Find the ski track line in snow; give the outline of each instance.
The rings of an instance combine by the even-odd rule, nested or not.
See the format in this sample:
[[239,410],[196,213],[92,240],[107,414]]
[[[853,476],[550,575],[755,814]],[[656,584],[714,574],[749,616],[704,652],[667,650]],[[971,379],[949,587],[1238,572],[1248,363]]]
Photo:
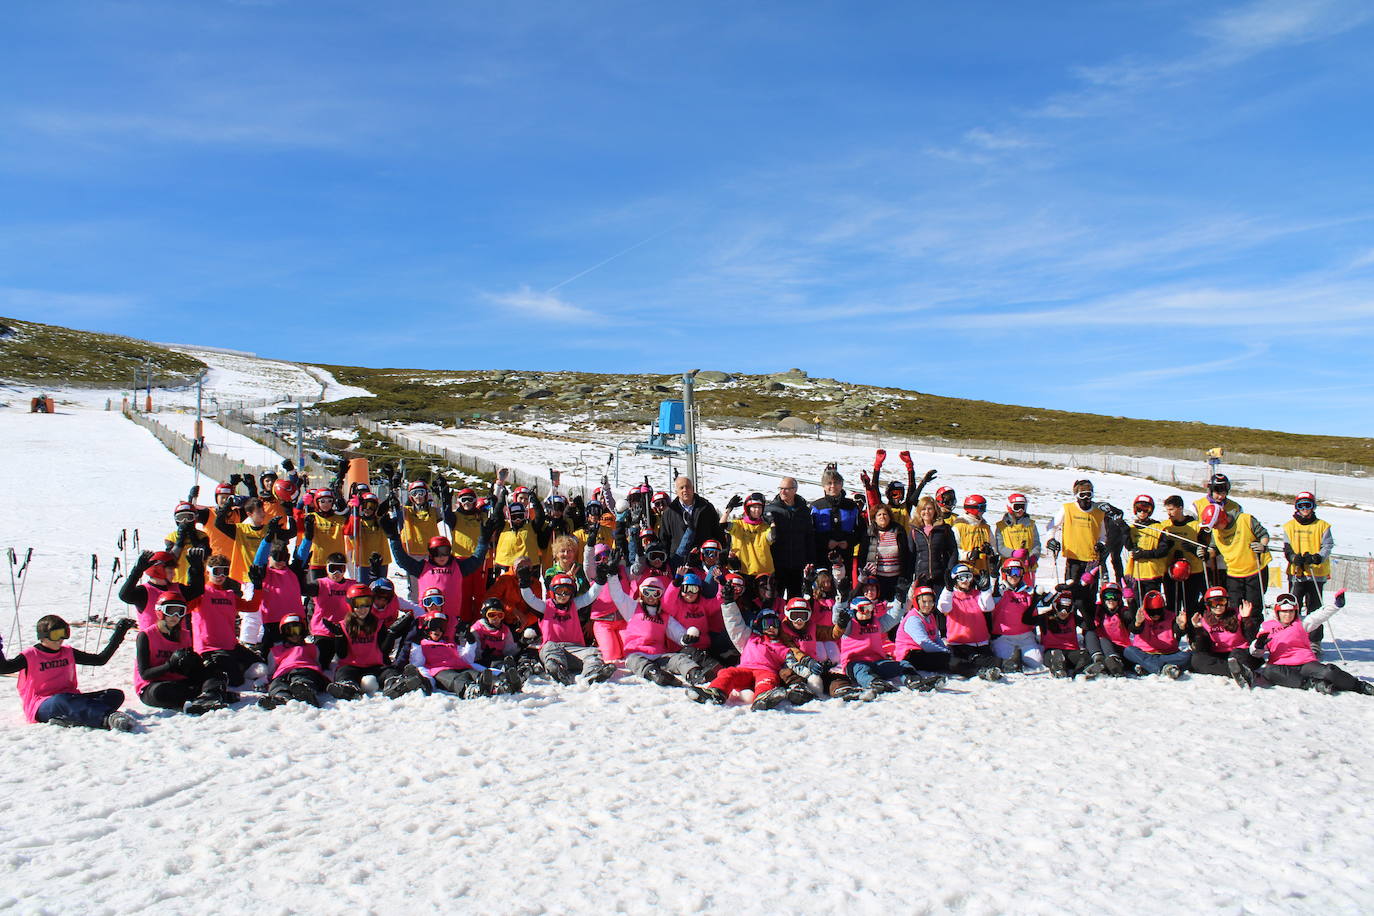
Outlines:
[[[616,683],[565,688],[535,681],[521,697],[469,701],[416,695],[260,711],[251,700],[197,719],[127,704],[142,723],[136,734],[23,725],[12,679],[0,680],[0,788],[7,828],[0,832],[0,909],[21,912],[323,913],[475,910],[506,913],[630,912],[1069,913],[1135,912],[1147,908],[1245,913],[1364,912],[1373,907],[1367,803],[1374,788],[1374,699],[1275,689],[1245,693],[1221,678],[1080,682],[1014,676],[1008,683],[956,682],[933,694],[896,693],[871,704],[818,703],[768,714],[691,704],[683,695],[621,675]],[[1,412],[0,544],[36,545],[22,645],[39,613],[83,614],[90,552],[98,549],[106,567],[118,529],[140,526],[145,545],[156,546],[192,474],[145,431],[112,412],[76,411],[56,418]],[[1374,600],[1362,598],[1334,620],[1358,676],[1374,676]],[[108,666],[82,674],[82,689],[118,686],[131,694],[132,638]]]

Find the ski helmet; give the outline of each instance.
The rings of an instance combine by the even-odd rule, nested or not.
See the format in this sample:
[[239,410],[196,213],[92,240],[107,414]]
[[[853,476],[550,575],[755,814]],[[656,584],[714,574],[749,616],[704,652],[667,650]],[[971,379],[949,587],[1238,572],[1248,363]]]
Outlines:
[[1122,588],[1117,582],[1104,582],[1100,589],[1100,595],[1103,600],[1114,600],[1118,602],[1122,601]]
[[220,482],[215,489],[215,497],[217,501],[221,496],[232,497],[235,495],[235,485],[225,482]]
[[976,575],[972,567],[965,563],[957,563],[953,568],[951,572],[951,578],[957,581],[962,578],[974,579]]
[[1202,510],[1201,519],[1203,526],[1214,529],[1224,529],[1229,527],[1231,521],[1221,504],[1210,504]]
[[451,551],[451,543],[447,537],[442,535],[437,535],[429,539],[427,547],[428,552],[432,555],[436,555],[440,551]]
[[1180,559],[1172,563],[1169,569],[1169,576],[1176,581],[1185,581],[1191,576],[1191,567],[1189,562],[1185,559]]
[[766,505],[766,501],[762,493],[758,492],[752,492],[744,499],[743,506],[746,511],[752,506],[757,506],[761,509]]
[[648,597],[657,599],[663,595],[667,584],[663,578],[656,576],[649,576],[640,582],[637,588],[637,594],[639,598]]
[[434,608],[443,607],[445,603],[445,596],[442,589],[435,587],[429,587],[423,593],[421,599],[421,604],[423,608]]
[[36,624],[36,635],[39,640],[49,639],[55,641],[61,641],[70,637],[70,627],[64,619],[57,615],[48,614],[40,617]]
[[276,480],[272,486],[272,493],[279,501],[284,503],[293,501],[297,493],[297,487],[289,480]]
[[905,484],[897,480],[892,480],[886,485],[885,492],[890,499],[895,494],[904,494],[906,489]]
[[874,609],[874,605],[872,600],[865,596],[860,595],[851,599],[850,604],[850,609],[854,617],[866,619],[865,615],[872,616]]
[[790,623],[797,627],[804,626],[809,622],[812,615],[812,610],[808,600],[801,597],[796,597],[789,600],[786,606],[784,614]]
[[697,591],[701,589],[703,583],[701,577],[695,572],[688,571],[681,576],[679,585],[680,589],[684,591],[690,588]]
[[519,521],[523,522],[526,518],[526,508],[523,503],[517,501],[513,502],[508,502],[505,507],[505,514],[508,521]]
[[1027,510],[1028,504],[1028,499],[1024,494],[1018,493],[1013,493],[1008,497],[1007,504],[1008,511],[1014,513],[1018,511],[1023,512]]
[[1209,482],[1209,491],[1222,491],[1229,492],[1231,486],[1228,476],[1221,473],[1217,473],[1212,475]]
[[425,482],[420,480],[415,480],[408,483],[407,490],[409,496],[419,495],[422,497],[427,497],[429,488]]
[[555,510],[562,512],[565,508],[567,504],[567,499],[564,495],[557,493],[551,493],[545,500],[545,506],[551,513]]
[[1288,611],[1296,614],[1301,609],[1297,597],[1290,593],[1282,593],[1276,597],[1273,605],[1276,614],[1280,611]]
[[427,634],[437,631],[441,633],[446,632],[448,619],[446,614],[439,610],[436,610],[431,613],[426,614],[421,621],[421,628],[423,632]]
[[346,590],[345,596],[348,603],[352,606],[370,606],[372,602],[372,589],[369,585],[365,585],[360,583],[355,583]]
[[454,495],[457,501],[461,503],[466,502],[475,502],[477,498],[476,492],[471,487],[462,487]]
[[1152,611],[1162,611],[1166,606],[1166,599],[1162,592],[1155,590],[1147,593],[1143,599],[1143,606],[1147,612]]
[[179,523],[183,522],[194,521],[196,514],[196,510],[195,506],[188,502],[181,502],[176,505],[173,513],[175,521]]
[[379,507],[379,501],[377,495],[370,491],[364,491],[359,496],[359,506],[361,509],[369,505],[375,510]]
[[499,598],[492,597],[485,600],[481,608],[481,616],[490,623],[493,618],[499,618],[503,623],[505,615],[505,606]]
[[1002,562],[1001,571],[1003,576],[1014,574],[1018,576],[1024,576],[1025,566],[1024,562],[1018,559],[1010,558]]
[[976,517],[981,517],[986,510],[987,502],[983,496],[976,494],[972,494],[965,498],[963,505],[965,512]]
[[1133,501],[1133,508],[1137,508],[1143,505],[1147,505],[1152,512],[1155,507],[1155,503],[1152,497],[1147,494],[1140,494],[1135,497]]
[[147,568],[150,575],[153,569],[161,566],[165,572],[169,572],[177,567],[178,561],[174,555],[167,551],[155,551],[149,559]]
[[733,570],[725,574],[722,581],[732,589],[737,594],[742,593],[747,586],[747,582],[743,575]]
[[665,506],[670,502],[668,494],[663,491],[658,491],[653,493],[651,503],[654,507]]
[[933,605],[936,600],[936,594],[933,588],[926,586],[918,586],[911,591],[911,598],[913,605],[917,604],[920,598],[928,596],[931,600]]
[[574,579],[565,573],[557,573],[549,581],[548,588],[551,593],[557,590],[567,590],[570,594],[576,590],[576,583]]
[[755,618],[751,626],[754,631],[761,635],[769,628],[777,629],[781,629],[781,620],[777,613],[771,609],[763,609]]
[[704,554],[708,552],[720,553],[723,549],[721,543],[714,539],[708,539],[700,544],[699,551]]
[[936,491],[936,502],[948,509],[952,509],[957,497],[956,492],[953,487],[943,486]]
[[667,561],[667,553],[666,549],[656,537],[652,540],[648,541],[644,544],[644,554],[646,559],[653,563],[662,563]]
[[1058,610],[1065,610],[1072,609],[1074,602],[1073,594],[1070,591],[1064,590],[1056,592],[1053,602],[1053,607]]
[[374,596],[379,596],[383,594],[390,596],[394,595],[395,588],[390,579],[386,578],[373,579],[369,587]]
[[326,488],[320,488],[315,491],[314,498],[317,508],[323,500],[328,500],[332,506],[335,501],[335,495],[332,489]]
[[1294,502],[1295,509],[1315,509],[1316,502],[1314,494],[1307,491],[1303,491],[1296,495]]
[[187,611],[187,605],[186,601],[177,590],[162,593],[157,600],[155,608],[158,616],[163,616],[179,618],[184,617]]
[[1218,586],[1214,586],[1207,589],[1203,597],[1204,604],[1210,607],[1214,602],[1219,602],[1224,605],[1229,602],[1229,596],[1226,588]]
[[279,631],[283,637],[290,638],[299,636],[303,638],[306,634],[306,626],[302,617],[298,614],[293,613],[286,616],[279,622]]

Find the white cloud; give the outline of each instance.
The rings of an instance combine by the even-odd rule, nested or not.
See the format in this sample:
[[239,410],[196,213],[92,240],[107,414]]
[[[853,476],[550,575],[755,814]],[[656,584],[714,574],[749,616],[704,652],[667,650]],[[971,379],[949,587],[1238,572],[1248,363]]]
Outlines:
[[567,302],[552,292],[539,292],[523,285],[517,291],[499,294],[489,294],[485,297],[493,303],[535,317],[551,321],[570,322],[593,320],[596,316],[591,312]]

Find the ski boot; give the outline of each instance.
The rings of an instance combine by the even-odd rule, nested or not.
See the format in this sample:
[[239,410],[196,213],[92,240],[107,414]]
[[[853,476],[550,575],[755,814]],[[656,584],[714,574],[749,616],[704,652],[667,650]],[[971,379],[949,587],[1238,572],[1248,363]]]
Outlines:
[[1333,684],[1325,680],[1316,680],[1313,685],[1313,689],[1318,693],[1327,696],[1333,695],[1337,692]]
[[884,679],[875,677],[869,688],[877,695],[896,692],[899,689]]
[[1000,667],[987,667],[978,672],[978,676],[982,679],[992,682],[996,682],[1003,679],[1003,673]]
[[549,677],[558,683],[567,686],[575,684],[575,677],[561,660],[555,657],[551,657],[544,662],[544,668]]
[[583,671],[589,683],[602,683],[611,679],[616,672],[616,666],[604,662],[593,666]]
[[1113,677],[1120,677],[1125,675],[1125,666],[1121,657],[1116,655],[1107,655],[1104,662],[1107,674]]
[[363,692],[361,686],[350,681],[335,681],[329,685],[326,689],[329,694],[334,697],[341,700],[354,700],[359,698]]
[[862,690],[855,685],[849,684],[836,687],[833,692],[834,698],[847,702],[855,701],[861,699]]
[[695,702],[704,704],[708,702],[723,706],[727,700],[726,693],[718,688],[708,686],[699,686],[694,685],[686,687],[686,695]]
[[751,705],[752,711],[770,710],[775,708],[788,698],[786,690],[780,687],[776,687],[755,698]]
[[1064,652],[1058,649],[1051,649],[1046,656],[1046,664],[1054,678],[1065,678],[1069,676],[1067,668],[1067,661]]
[[107,714],[104,720],[104,726],[108,731],[131,732],[135,729],[135,721],[130,714],[119,710],[114,710]]
[[303,681],[297,681],[289,685],[289,691],[291,696],[296,699],[317,708],[321,706],[317,692],[313,686]]
[[1252,670],[1237,659],[1233,657],[1227,659],[1227,665],[1230,675],[1237,686],[1250,690],[1254,690],[1254,674]]
[[803,705],[814,698],[812,693],[803,684],[793,684],[786,689],[786,699],[792,706],[797,707]]
[[1024,668],[1023,651],[1020,646],[1015,646],[1010,656],[1002,662],[1002,669],[1004,673],[1018,673],[1022,672]]
[[685,677],[688,685],[697,686],[710,681],[705,668],[699,666],[689,670]]
[[287,702],[287,698],[279,694],[270,694],[270,693],[258,699],[257,704],[260,708],[268,710],[276,709],[282,706]]
[[646,678],[656,685],[663,687],[670,687],[681,686],[676,678],[659,664],[651,664],[646,672]]
[[1173,664],[1165,664],[1160,671],[1160,676],[1172,680],[1177,680],[1181,676],[1182,672],[1178,666]]

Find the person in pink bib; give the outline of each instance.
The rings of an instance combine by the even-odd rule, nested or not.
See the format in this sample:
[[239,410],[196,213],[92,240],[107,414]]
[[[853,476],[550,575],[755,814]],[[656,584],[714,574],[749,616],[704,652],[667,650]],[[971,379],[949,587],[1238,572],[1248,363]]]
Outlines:
[[1275,598],[1274,618],[1264,622],[1255,641],[1255,649],[1267,653],[1268,661],[1260,671],[1269,684],[1291,688],[1313,689],[1320,693],[1353,692],[1374,695],[1374,683],[1363,681],[1334,665],[1319,662],[1311,646],[1310,634],[1337,613],[1345,604],[1345,593],[1343,589],[1336,593],[1333,602],[1303,618],[1299,616],[1299,600],[1288,592]]
[[1134,616],[1127,603],[1134,593],[1113,582],[1105,582],[1099,590],[1096,605],[1090,608],[1092,626],[1083,630],[1083,644],[1096,660],[1102,661],[1106,674],[1115,677],[1124,676],[1127,672],[1123,649],[1131,644],[1130,626]]
[[1132,644],[1124,649],[1124,657],[1143,673],[1154,674],[1171,679],[1178,679],[1189,666],[1192,652],[1181,648],[1180,640],[1186,630],[1188,620],[1186,609],[1180,609],[1176,614],[1167,610],[1165,596],[1158,590],[1146,594],[1131,626]]
[[[592,604],[603,588],[602,584],[596,583],[580,595],[576,594],[576,580],[565,574],[558,574],[549,581],[546,599],[539,599],[529,587],[533,573],[532,567],[521,567],[520,572],[522,599],[537,618],[540,638],[539,658],[549,676],[563,685],[571,685],[579,671],[592,683],[604,682],[614,675],[616,667],[603,661],[598,648],[587,645],[581,613]],[[592,549],[589,545],[586,550],[589,561]]]
[[1001,593],[992,609],[991,628],[992,635],[991,648],[1000,659],[1011,660],[1013,667],[1035,669],[1045,666],[1042,649],[1033,626],[1025,621],[1026,612],[1034,605],[1035,593],[1027,581],[1027,568],[1024,560],[1010,557],[1001,563]]
[[1087,679],[1096,678],[1105,671],[1104,660],[1081,646],[1079,629],[1091,629],[1092,624],[1080,616],[1073,593],[1065,588],[1036,601],[1026,609],[1024,617],[1026,622],[1038,628],[1046,666],[1054,678],[1076,678],[1080,673]]
[[278,626],[280,641],[272,646],[270,651],[271,675],[266,694],[257,704],[264,709],[275,709],[294,699],[316,707],[320,706],[319,693],[327,687],[328,679],[319,666],[319,654],[313,638],[309,637],[307,624],[300,613],[291,613],[282,618]]
[[1192,651],[1190,671],[1197,673],[1231,678],[1240,686],[1251,690],[1254,686],[1254,671],[1262,664],[1250,650],[1250,645],[1258,634],[1262,621],[1251,602],[1242,599],[1238,607],[1232,607],[1226,588],[1214,587],[1205,592],[1203,601],[1205,610],[1192,615],[1187,634]]
[[772,610],[762,610],[750,625],[746,623],[739,605],[731,598],[721,606],[726,629],[741,654],[740,665],[723,668],[708,685],[686,687],[687,695],[696,702],[723,705],[731,693],[736,693],[755,710],[774,708],[786,699],[786,691],[779,686],[780,671],[787,662],[790,647],[781,639],[781,618]]
[[132,618],[122,618],[117,622],[105,647],[98,655],[84,652],[65,644],[70,636],[70,626],[58,615],[44,615],[36,623],[37,644],[22,651],[12,659],[5,659],[0,643],[0,674],[18,674],[18,690],[26,719],[30,722],[123,731],[133,731],[134,718],[119,709],[125,698],[123,691],[115,689],[84,693],[78,691],[77,665],[103,666],[110,660],[135,622]]
[[140,630],[136,639],[136,661],[133,679],[136,694],[145,705],[156,708],[179,710],[198,715],[227,706],[231,700],[224,688],[226,675],[223,670],[209,671],[201,656],[195,652],[191,632],[184,624],[188,607],[180,597],[170,593],[163,593],[155,609],[157,621],[154,626]]
[[[684,651],[670,651],[669,644],[691,647],[703,636],[697,625],[686,627],[666,609],[664,601],[667,585],[662,578],[649,577],[638,584],[634,597],[626,593],[618,578],[609,579],[608,590],[627,625],[623,635],[626,667],[633,673],[659,686],[680,686],[679,676],[691,684],[700,684],[709,679],[704,668]],[[705,627],[704,616],[699,626]]]
[[939,594],[937,608],[945,619],[944,640],[951,655],[963,662],[973,663],[981,672],[995,668],[1004,673],[1019,671],[1023,662],[1014,656],[1002,659],[990,649],[991,631],[988,620],[994,607],[993,591],[994,583],[986,572],[980,573],[966,563],[957,563],[951,571],[952,587]]

